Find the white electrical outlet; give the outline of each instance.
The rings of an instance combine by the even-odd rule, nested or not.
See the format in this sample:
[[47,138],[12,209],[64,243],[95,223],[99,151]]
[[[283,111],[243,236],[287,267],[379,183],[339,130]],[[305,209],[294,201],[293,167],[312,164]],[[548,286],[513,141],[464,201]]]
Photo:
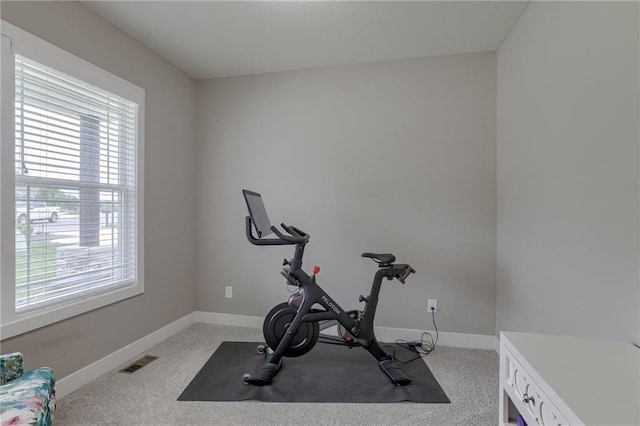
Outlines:
[[427,308],[427,309],[429,313],[433,312],[436,313],[438,309],[437,308],[437,299],[428,299]]
[[230,286],[226,286],[225,289],[225,298],[232,298],[232,287]]

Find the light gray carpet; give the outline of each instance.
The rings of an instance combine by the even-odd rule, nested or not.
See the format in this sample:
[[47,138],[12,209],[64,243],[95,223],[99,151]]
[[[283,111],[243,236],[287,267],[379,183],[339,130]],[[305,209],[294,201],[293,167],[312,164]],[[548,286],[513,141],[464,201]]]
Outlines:
[[494,351],[456,348],[440,346],[425,359],[430,369],[450,399],[451,404],[418,404],[412,403],[372,404],[276,403],[265,403],[252,401],[234,402],[196,402],[176,401],[178,397],[222,341],[261,341],[261,330],[203,324],[195,324],[146,352],[160,358],[133,374],[120,373],[115,369],[60,400],[55,414],[54,425],[286,425],[316,424],[335,425],[496,425],[498,417],[498,356]]

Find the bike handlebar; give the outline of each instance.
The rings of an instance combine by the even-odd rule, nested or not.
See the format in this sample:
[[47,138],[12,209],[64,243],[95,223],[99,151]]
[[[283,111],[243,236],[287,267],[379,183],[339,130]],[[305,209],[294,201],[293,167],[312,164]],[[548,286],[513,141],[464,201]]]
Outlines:
[[280,239],[288,242],[291,244],[297,244],[301,243],[306,244],[310,237],[306,234],[303,235],[297,232],[294,227],[287,227],[284,223],[280,225],[291,235],[285,235],[281,232],[274,225],[270,228],[276,235]]
[[403,272],[396,278],[403,284],[405,284],[407,278],[412,274],[416,272],[411,266],[407,265]]
[[291,235],[284,235],[279,229],[272,225],[270,228],[278,238],[276,239],[263,239],[254,237],[252,227],[252,221],[250,216],[246,216],[246,234],[248,241],[255,245],[282,245],[305,244],[309,241],[309,235],[305,233],[297,228],[292,226],[288,226],[283,223],[281,225],[284,230]]

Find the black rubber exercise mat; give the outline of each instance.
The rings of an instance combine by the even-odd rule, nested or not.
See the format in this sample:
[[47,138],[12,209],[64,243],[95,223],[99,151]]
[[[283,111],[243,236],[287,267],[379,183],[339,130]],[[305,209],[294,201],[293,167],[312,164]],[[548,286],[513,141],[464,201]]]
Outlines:
[[[283,358],[283,367],[268,386],[243,385],[242,376],[246,373],[256,373],[265,361],[264,355],[257,354],[257,342],[229,342],[225,341],[219,347],[179,397],[178,401],[230,401],[253,400],[268,402],[331,402],[354,403],[388,403],[406,401],[421,403],[450,403],[449,399],[423,360],[419,358],[407,363],[398,362],[405,374],[413,380],[409,386],[395,386],[380,368],[376,359],[365,350],[358,347],[350,349],[345,346],[319,343],[308,353],[298,358]],[[394,346],[396,361],[409,360],[416,357],[416,353],[396,345],[384,345],[387,350]]]

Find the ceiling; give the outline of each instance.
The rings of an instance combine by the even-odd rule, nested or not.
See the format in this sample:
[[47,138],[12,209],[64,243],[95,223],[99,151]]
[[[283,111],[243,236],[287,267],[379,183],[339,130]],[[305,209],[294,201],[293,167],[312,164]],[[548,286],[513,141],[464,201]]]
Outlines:
[[526,6],[527,1],[441,1],[408,2],[346,1],[325,2],[315,1],[241,1],[237,2],[201,1],[85,1],[85,5],[195,78],[202,79],[401,59],[496,50]]

